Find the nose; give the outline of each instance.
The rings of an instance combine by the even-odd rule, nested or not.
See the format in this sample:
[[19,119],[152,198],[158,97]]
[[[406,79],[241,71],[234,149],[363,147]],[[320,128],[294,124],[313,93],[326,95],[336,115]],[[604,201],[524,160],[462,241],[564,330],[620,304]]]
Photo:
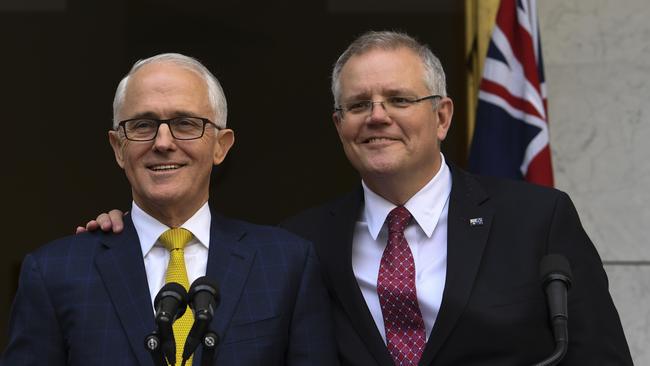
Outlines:
[[169,126],[165,122],[159,126],[157,134],[154,143],[153,148],[157,150],[162,151],[173,149],[175,146],[174,138],[171,133]]
[[389,116],[385,106],[384,101],[371,101],[369,120],[371,122],[376,122],[385,123],[390,120],[390,116]]

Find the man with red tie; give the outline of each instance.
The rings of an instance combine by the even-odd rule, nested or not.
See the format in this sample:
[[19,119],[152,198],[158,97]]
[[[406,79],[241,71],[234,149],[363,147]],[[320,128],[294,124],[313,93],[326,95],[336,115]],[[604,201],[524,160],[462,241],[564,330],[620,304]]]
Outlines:
[[439,61],[428,48],[407,35],[394,32],[369,32],[356,39],[339,57],[332,74],[332,90],[335,102],[334,123],[346,155],[361,177],[361,187],[341,199],[307,211],[283,223],[285,227],[315,242],[332,300],[340,360],[345,365],[532,365],[553,353],[555,342],[548,321],[545,296],[538,276],[540,259],[547,253],[559,253],[567,257],[574,269],[574,280],[569,299],[569,347],[563,365],[632,365],[630,356],[618,315],[607,290],[607,280],[598,254],[582,228],[572,203],[563,192],[518,182],[473,176],[447,162],[439,149],[452,121],[453,103],[446,93],[445,76]]

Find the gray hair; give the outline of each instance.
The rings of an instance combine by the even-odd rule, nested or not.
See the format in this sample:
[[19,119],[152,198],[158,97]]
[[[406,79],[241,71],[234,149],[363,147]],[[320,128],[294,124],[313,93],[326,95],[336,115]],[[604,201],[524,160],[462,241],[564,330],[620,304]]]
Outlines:
[[172,63],[187,69],[196,73],[206,82],[208,93],[208,97],[212,106],[214,123],[221,128],[226,128],[227,112],[227,102],[222,88],[216,77],[200,62],[194,58],[177,53],[163,53],[146,59],[142,59],[136,62],[128,73],[120,82],[117,87],[113,103],[113,128],[117,129],[119,121],[118,114],[122,107],[125,97],[126,90],[130,77],[138,70],[145,65],[155,63]]
[[417,40],[405,33],[392,31],[369,31],[354,40],[342,54],[335,63],[332,73],[332,91],[335,102],[335,106],[339,104],[340,92],[340,74],[343,67],[351,57],[363,54],[369,51],[378,49],[385,50],[393,50],[401,48],[406,48],[411,50],[421,58],[425,70],[424,81],[426,86],[430,93],[446,96],[446,81],[445,74],[439,59],[433,54],[429,47],[417,41]]

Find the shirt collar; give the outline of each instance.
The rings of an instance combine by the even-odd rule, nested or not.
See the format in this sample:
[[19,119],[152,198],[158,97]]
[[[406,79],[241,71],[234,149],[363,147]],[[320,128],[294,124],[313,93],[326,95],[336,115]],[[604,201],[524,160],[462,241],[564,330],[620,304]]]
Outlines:
[[[441,165],[439,170],[436,174],[428,183],[406,202],[404,206],[409,210],[414,219],[428,237],[431,237],[447,201],[451,190],[451,176],[449,168],[446,164],[443,154],[441,152]],[[362,185],[364,193],[364,206],[362,219],[366,222],[371,236],[375,241],[384,224],[388,215],[395,205],[374,192],[362,181]]]
[[[149,252],[156,243],[161,234],[170,228],[144,211],[133,201],[132,206],[131,215],[133,223],[139,238],[143,257]],[[185,228],[190,231],[198,242],[209,249],[211,214],[207,201],[195,214],[179,227]]]

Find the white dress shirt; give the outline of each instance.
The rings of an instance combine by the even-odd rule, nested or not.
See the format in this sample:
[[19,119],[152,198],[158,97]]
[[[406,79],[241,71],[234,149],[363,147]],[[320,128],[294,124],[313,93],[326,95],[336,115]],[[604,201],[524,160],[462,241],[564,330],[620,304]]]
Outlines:
[[[143,211],[137,204],[133,201],[131,213],[133,223],[138,235],[144,260],[145,269],[152,302],[159,291],[165,283],[165,275],[170,256],[168,251],[158,240],[161,234],[170,228]],[[194,235],[184,249],[185,261],[189,283],[206,274],[210,237],[211,215],[207,201],[193,216],[180,226],[190,231]]]
[[[441,167],[434,178],[404,204],[414,218],[404,231],[414,259],[416,275],[415,279],[418,303],[424,320],[427,341],[431,332],[441,304],[446,276],[447,250],[447,228],[448,202],[451,189],[451,173],[441,153]],[[353,270],[361,291],[384,342],[386,342],[384,322],[377,292],[377,281],[381,259],[387,244],[387,229],[385,222],[390,211],[396,206],[370,190],[363,181],[364,205],[361,216],[356,224],[353,240],[352,257]]]

